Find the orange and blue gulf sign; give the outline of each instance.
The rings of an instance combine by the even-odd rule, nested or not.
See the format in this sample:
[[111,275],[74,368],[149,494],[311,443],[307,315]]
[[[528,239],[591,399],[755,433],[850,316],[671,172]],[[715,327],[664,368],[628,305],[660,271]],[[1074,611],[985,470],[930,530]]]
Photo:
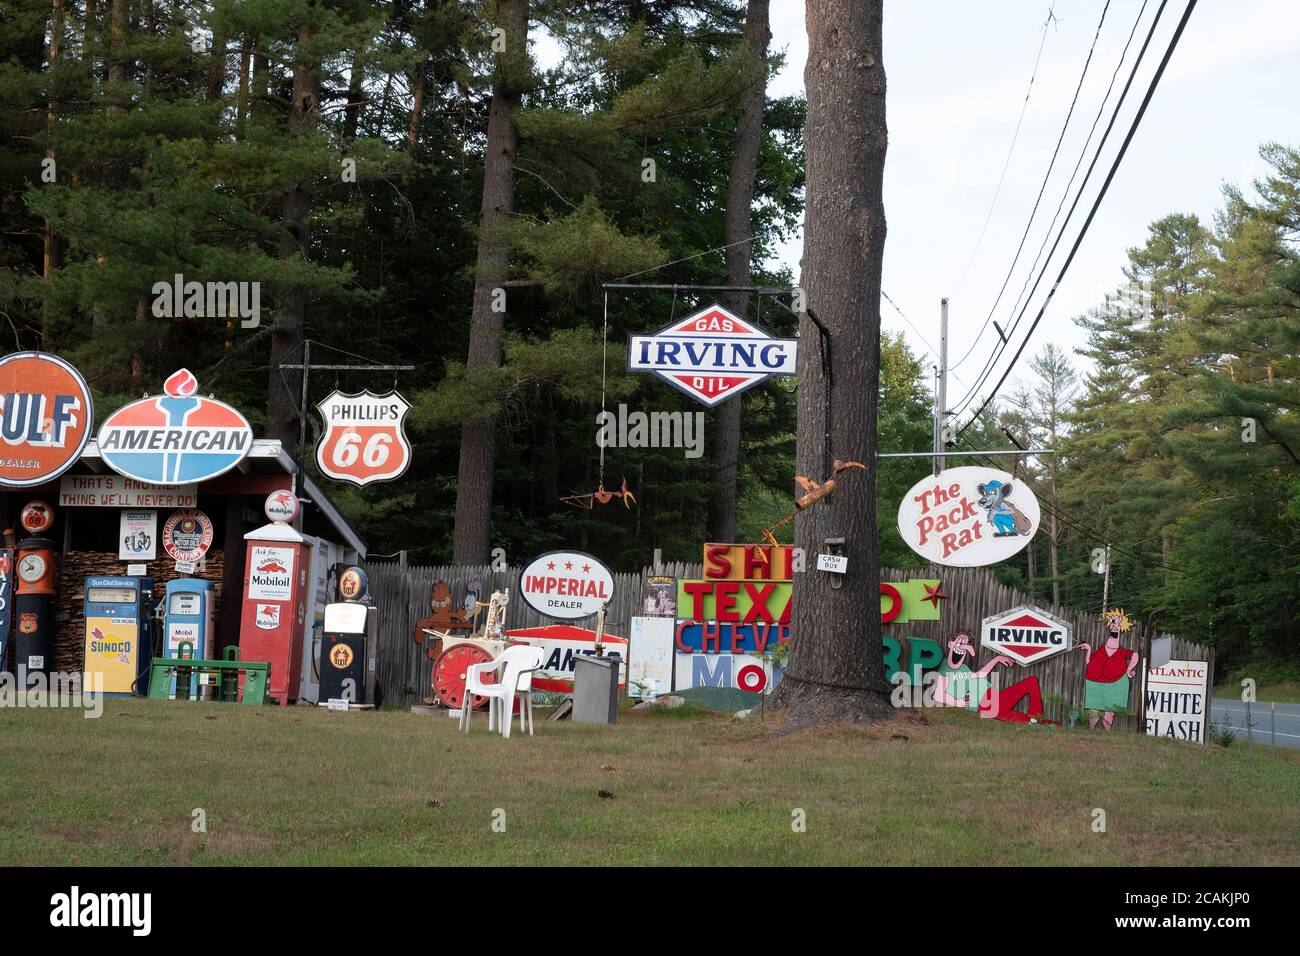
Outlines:
[[98,452],[111,469],[127,477],[156,484],[180,484],[200,482],[221,474],[236,466],[252,450],[253,434],[249,423],[238,410],[213,398],[197,395],[198,381],[187,369],[180,369],[166,380],[162,396],[151,396],[129,404],[109,415],[98,430]]
[[71,364],[52,354],[40,352],[19,352],[0,357],[0,487],[23,488],[41,484],[59,476],[78,460],[90,436],[93,418],[92,398],[84,378]]

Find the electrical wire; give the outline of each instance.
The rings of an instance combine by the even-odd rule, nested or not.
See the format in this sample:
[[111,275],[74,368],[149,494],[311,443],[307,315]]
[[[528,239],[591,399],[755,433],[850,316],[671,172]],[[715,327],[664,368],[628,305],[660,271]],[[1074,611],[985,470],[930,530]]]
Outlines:
[[[1125,85],[1112,111],[1110,119],[1086,172],[1059,232],[1057,232],[1052,248],[1038,273],[1028,297],[1024,299],[1024,287],[1011,311],[1015,312],[1017,305],[1021,308],[1008,332],[994,348],[989,358],[978,377],[976,386],[965,395],[954,407],[954,415],[959,414],[970,405],[979,389],[987,379],[1019,325],[1025,311],[1045,273],[1085,190],[1125,101],[1167,5],[1168,0],[1162,0],[1145,37],[1143,44],[1133,64]],[[1031,276],[1041,255],[1041,250],[1035,261],[1035,267],[1030,270]],[[1088,151],[1086,143],[1080,158]],[[1068,185],[1066,192],[1062,197],[1062,203],[1068,192]],[[1104,110],[1105,100],[1100,108]],[[1052,233],[1049,226],[1048,237]],[[1027,275],[1025,285],[1029,284]]]
[[[1129,147],[1195,7],[1197,0],[1189,1],[1144,97],[1087,217],[1047,296],[1031,324],[1023,341],[992,391],[972,418],[971,422],[990,404],[1018,361],[1073,261]],[[1023,309],[1016,321],[1017,326],[1024,313]],[[969,421],[959,432],[970,425]],[[1051,261],[1050,253],[1047,262]]]
[[960,360],[949,368],[950,372],[961,365],[973,352],[979,340],[991,321],[1017,265],[1035,218],[1077,104],[1080,92],[1085,81],[1111,1],[1106,0],[1079,79],[1057,141],[1024,230],[996,298],[970,348]]
[[982,228],[972,253],[952,293],[954,295],[959,291],[974,262],[985,235],[998,200],[1017,142],[1040,62],[1050,24],[1055,20],[1053,2],[1049,7],[1048,17],[1042,28],[1043,36],[1039,46],[1031,75],[1017,123],[997,185]]

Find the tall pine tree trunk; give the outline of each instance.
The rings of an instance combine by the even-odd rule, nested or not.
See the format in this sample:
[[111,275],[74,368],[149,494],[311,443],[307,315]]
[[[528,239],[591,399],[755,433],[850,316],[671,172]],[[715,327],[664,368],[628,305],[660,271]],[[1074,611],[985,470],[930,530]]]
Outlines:
[[[471,370],[499,365],[504,313],[493,310],[494,291],[504,279],[508,261],[506,252],[494,245],[484,231],[494,219],[512,215],[514,200],[514,165],[518,136],[513,114],[520,104],[522,79],[527,70],[528,0],[499,0],[497,10],[507,49],[499,55],[489,113],[482,198],[479,221],[480,231],[467,366]],[[459,564],[482,564],[488,561],[495,455],[495,420],[480,417],[462,425],[452,560]]]
[[[52,0],[51,9],[48,61],[52,73],[60,60],[64,27],[64,0]],[[60,264],[58,239],[49,220],[43,223],[42,238],[43,256],[42,277],[45,282],[49,283]],[[57,158],[53,140],[58,124],[60,104],[52,95],[47,103],[46,122],[46,133],[50,140],[46,145],[45,158],[57,168]],[[46,295],[42,310],[41,347],[45,349],[52,348],[54,316],[50,296]]]
[[[298,351],[304,339],[306,290],[299,286],[289,286],[277,295],[275,316],[271,331],[271,346],[268,385],[268,416],[267,437],[280,439],[287,448],[297,449],[298,406],[300,399],[301,372],[283,373],[280,366]],[[289,136],[294,139],[306,132],[317,119],[320,94],[320,82],[316,63],[308,61],[305,51],[312,45],[314,29],[308,22],[297,26],[292,95],[289,117]],[[312,183],[305,178],[287,190],[282,198],[282,231],[278,249],[279,259],[309,258],[309,223],[312,205]]]
[[[745,30],[747,50],[757,72],[754,82],[742,93],[737,120],[724,223],[725,256],[728,286],[748,285],[751,265],[752,206],[766,92],[766,62],[769,39],[769,0],[749,0]],[[710,510],[710,539],[719,542],[735,541],[737,482],[743,397],[737,396],[720,404],[716,410],[713,454],[715,463]],[[724,304],[733,312],[744,317],[749,296],[744,292],[734,292],[724,296]]]
[[[796,543],[807,556],[807,570],[795,574],[791,650],[785,675],[773,702],[788,709],[792,724],[845,720],[866,720],[892,713],[884,671],[879,604],[879,555],[876,535],[875,462],[880,349],[879,343],[881,270],[886,227],[881,186],[887,145],[884,71],[881,61],[883,0],[807,0],[806,15],[809,49],[806,68],[807,118],[805,131],[807,190],[801,284],[809,307],[830,332],[833,382],[828,396],[823,364],[824,347],[812,318],[801,316],[796,461],[799,473],[819,481],[827,478],[831,457],[864,462],[868,469],[841,473],[836,490],[796,518]],[[830,537],[843,537],[848,573],[839,576],[816,570],[816,557]],[[830,413],[828,449],[824,439]]]

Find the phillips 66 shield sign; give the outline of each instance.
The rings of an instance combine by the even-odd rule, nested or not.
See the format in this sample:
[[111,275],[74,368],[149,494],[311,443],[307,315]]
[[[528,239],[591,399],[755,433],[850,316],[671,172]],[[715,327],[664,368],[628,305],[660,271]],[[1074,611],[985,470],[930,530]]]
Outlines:
[[316,448],[316,461],[321,472],[331,478],[361,486],[374,482],[399,478],[410,465],[412,454],[402,423],[411,405],[398,393],[375,394],[367,390],[356,394],[349,394],[336,390],[318,405],[325,428]]
[[627,370],[653,373],[705,405],[712,406],[737,395],[771,376],[792,376],[796,374],[797,340],[774,338],[754,324],[737,316],[719,305],[713,305],[684,319],[674,322],[652,335],[629,335]]

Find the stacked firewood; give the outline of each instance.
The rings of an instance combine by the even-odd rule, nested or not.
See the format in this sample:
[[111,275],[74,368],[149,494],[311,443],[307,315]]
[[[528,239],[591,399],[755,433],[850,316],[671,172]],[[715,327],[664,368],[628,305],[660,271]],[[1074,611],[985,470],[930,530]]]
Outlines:
[[[92,552],[80,551],[65,555],[61,561],[60,582],[54,608],[55,630],[52,652],[54,669],[65,671],[80,671],[83,666],[85,632],[84,615],[85,578],[96,575],[125,575],[127,565],[113,552]],[[176,573],[174,561],[165,557],[147,564],[153,578],[153,595],[161,603],[167,581],[181,577],[200,577],[214,582],[214,631],[217,625],[222,587],[223,550],[214,548],[207,553],[205,564],[191,576]]]

